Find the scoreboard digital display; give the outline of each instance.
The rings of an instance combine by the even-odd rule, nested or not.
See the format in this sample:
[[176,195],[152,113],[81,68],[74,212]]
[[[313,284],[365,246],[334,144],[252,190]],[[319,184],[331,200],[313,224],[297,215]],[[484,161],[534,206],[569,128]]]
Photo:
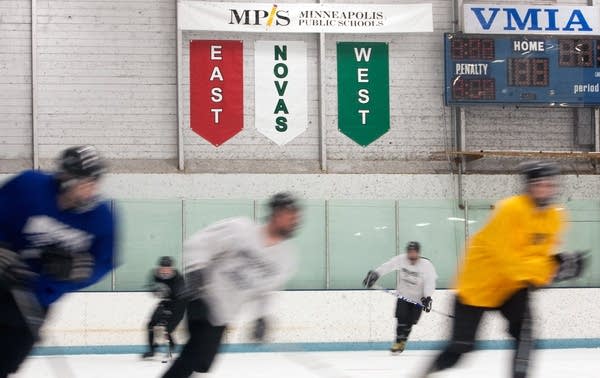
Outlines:
[[445,38],[445,100],[447,105],[504,104],[543,106],[600,106],[600,38],[571,38],[550,36],[526,35],[495,36],[485,35],[470,35],[446,33]]

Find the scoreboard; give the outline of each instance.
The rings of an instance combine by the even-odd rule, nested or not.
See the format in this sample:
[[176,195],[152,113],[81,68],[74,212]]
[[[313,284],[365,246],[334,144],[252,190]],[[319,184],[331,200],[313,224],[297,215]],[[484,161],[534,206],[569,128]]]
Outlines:
[[600,106],[600,38],[580,38],[549,37],[533,35],[521,35],[499,36],[446,33],[445,38],[445,100],[447,105],[506,104],[541,106]]

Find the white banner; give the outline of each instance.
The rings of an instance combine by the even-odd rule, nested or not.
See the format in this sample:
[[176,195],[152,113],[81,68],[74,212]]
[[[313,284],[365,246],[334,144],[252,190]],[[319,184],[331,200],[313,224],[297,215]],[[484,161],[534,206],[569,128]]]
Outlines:
[[588,35],[600,35],[600,8],[589,6],[514,5],[508,4],[501,5],[479,4],[464,4],[463,10],[464,33],[515,34]]
[[432,4],[388,4],[384,5],[372,4],[329,4],[307,3],[239,3],[180,0],[178,4],[178,29],[185,30],[226,31],[245,32],[324,33],[392,33],[433,32]]
[[256,41],[255,46],[255,124],[257,130],[278,145],[284,145],[302,133],[307,129],[308,118],[307,113],[307,50],[305,42],[299,41]]

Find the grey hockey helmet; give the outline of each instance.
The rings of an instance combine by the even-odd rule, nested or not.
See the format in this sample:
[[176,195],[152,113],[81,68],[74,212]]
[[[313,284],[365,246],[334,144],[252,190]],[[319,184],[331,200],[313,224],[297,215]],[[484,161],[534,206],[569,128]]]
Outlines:
[[406,249],[407,251],[411,250],[415,250],[418,252],[420,252],[421,246],[420,248],[420,243],[416,241],[411,241],[407,243]]
[[106,165],[94,146],[88,145],[83,146],[76,146],[65,149],[61,154],[58,160],[58,174],[66,176],[70,178],[91,178],[96,179],[103,175],[106,171]]
[[173,264],[173,259],[169,256],[163,256],[159,258],[158,265],[161,267],[171,267]]
[[557,164],[553,162],[530,161],[520,164],[520,171],[524,178],[527,183],[538,180],[543,178],[547,178],[556,176],[560,174],[560,170]]

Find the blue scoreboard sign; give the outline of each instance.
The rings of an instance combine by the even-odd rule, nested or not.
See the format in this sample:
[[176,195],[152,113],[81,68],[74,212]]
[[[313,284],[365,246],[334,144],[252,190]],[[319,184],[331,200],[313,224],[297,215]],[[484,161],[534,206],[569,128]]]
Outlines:
[[545,106],[600,106],[600,39],[580,37],[549,37],[533,35],[521,35],[499,36],[454,34],[446,33],[445,38],[445,100],[447,105],[506,104]]

